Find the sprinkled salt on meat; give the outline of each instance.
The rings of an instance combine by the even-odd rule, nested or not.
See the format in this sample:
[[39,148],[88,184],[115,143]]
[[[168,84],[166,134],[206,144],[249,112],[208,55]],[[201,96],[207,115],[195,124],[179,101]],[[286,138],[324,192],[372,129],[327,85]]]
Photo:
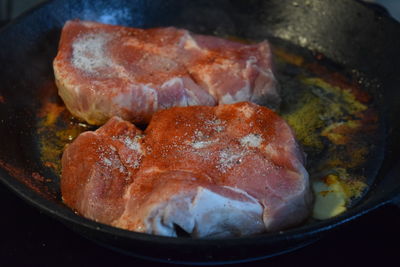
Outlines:
[[[62,159],[62,170],[61,189],[63,200],[66,204],[72,207],[88,218],[105,223],[110,223],[115,219],[120,217],[123,211],[125,204],[123,197],[126,190],[131,183],[137,171],[137,167],[134,162],[140,163],[143,155],[140,149],[133,149],[125,144],[126,137],[133,139],[141,135],[141,131],[130,123],[115,117],[109,121],[105,125],[94,132],[84,132],[64,151]],[[138,147],[142,147],[141,143]]]
[[217,167],[218,169],[221,173],[225,173],[236,165],[241,163],[243,158],[247,153],[247,151],[245,150],[235,151],[228,148],[223,150],[219,152],[218,163]]
[[147,30],[108,25],[92,22],[75,20],[66,22],[62,32],[58,53],[53,64],[56,81],[60,95],[70,112],[74,115],[92,124],[103,124],[114,115],[136,123],[148,123],[155,111],[176,106],[183,106],[227,104],[243,101],[250,101],[275,107],[279,105],[280,100],[277,90],[277,83],[273,73],[270,47],[266,40],[257,44],[242,44],[216,37],[194,34],[188,31],[171,27],[148,29]]
[[242,146],[259,147],[263,141],[262,137],[260,135],[256,134],[250,134],[245,136],[240,139],[240,142]]
[[90,74],[99,74],[95,72],[100,69],[110,67],[112,63],[111,63],[104,50],[105,45],[111,37],[107,34],[88,34],[83,37],[79,38],[73,43],[72,48],[72,57],[71,61],[73,66],[82,71],[86,72]]
[[[244,102],[214,107],[199,106],[191,107],[177,107],[157,112],[143,133],[131,124],[115,117],[95,132],[87,132],[79,136],[64,152],[62,162],[62,192],[65,203],[86,217],[118,227],[134,231],[175,237],[182,230],[195,237],[214,237],[237,236],[280,230],[300,223],[309,215],[311,201],[308,174],[304,168],[304,158],[289,127],[283,119],[267,108]],[[220,131],[215,128],[221,126],[225,127]],[[132,164],[131,156],[138,164]],[[99,205],[106,205],[103,210]]]

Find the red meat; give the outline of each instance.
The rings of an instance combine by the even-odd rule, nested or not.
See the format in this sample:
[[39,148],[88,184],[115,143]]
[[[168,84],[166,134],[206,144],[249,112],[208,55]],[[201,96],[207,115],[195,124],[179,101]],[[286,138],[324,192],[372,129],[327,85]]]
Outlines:
[[65,151],[62,160],[62,193],[65,203],[86,217],[129,230],[169,236],[175,236],[182,230],[193,236],[206,237],[238,236],[283,229],[301,223],[310,213],[311,201],[308,174],[304,167],[304,157],[297,144],[290,128],[283,119],[267,108],[244,102],[214,107],[176,107],[156,113],[144,133],[129,123],[115,117],[95,132],[87,132],[79,136]]
[[53,65],[59,94],[72,114],[92,124],[103,124],[114,115],[136,123],[148,123],[152,115],[158,110],[176,106],[182,106],[227,104],[242,101],[250,101],[261,104],[267,104],[276,107],[280,100],[277,90],[277,84],[272,71],[271,52],[267,41],[251,45],[238,43],[215,37],[193,34],[188,31],[171,27],[145,30],[76,20],[65,23],[62,33],[58,53]]

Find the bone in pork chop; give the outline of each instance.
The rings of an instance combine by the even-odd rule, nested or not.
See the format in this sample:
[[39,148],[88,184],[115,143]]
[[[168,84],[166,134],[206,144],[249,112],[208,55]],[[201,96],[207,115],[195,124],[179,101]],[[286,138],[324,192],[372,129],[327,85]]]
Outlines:
[[157,112],[144,132],[116,116],[96,131],[82,133],[65,151],[62,158],[62,175],[61,186],[63,198],[66,204],[88,218],[129,230],[175,237],[182,230],[195,237],[213,237],[238,236],[283,229],[299,223],[309,215],[311,198],[308,175],[304,167],[304,159],[291,130],[284,120],[267,108],[244,102],[214,107],[177,107]]
[[277,89],[277,84],[272,71],[271,52],[267,41],[251,45],[234,42],[215,37],[193,34],[188,31],[171,27],[164,28],[142,29],[108,25],[92,22],[75,20],[67,22],[63,28],[57,56],[53,64],[56,81],[60,95],[70,112],[74,115],[90,123],[99,125],[104,123],[114,115],[136,123],[148,123],[155,111],[175,106],[212,105],[249,101],[265,104],[276,108],[280,101]]

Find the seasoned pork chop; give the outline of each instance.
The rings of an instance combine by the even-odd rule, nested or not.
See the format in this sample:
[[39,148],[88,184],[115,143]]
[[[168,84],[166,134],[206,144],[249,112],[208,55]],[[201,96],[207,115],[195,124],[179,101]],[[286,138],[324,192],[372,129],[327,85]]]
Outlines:
[[307,217],[310,211],[311,197],[307,172],[304,168],[304,159],[291,130],[284,120],[267,108],[244,102],[214,107],[176,107],[156,113],[144,133],[127,122],[115,117],[96,131],[83,133],[64,152],[62,160],[62,193],[65,203],[86,217],[129,230],[168,236],[175,236],[182,230],[195,237],[213,237],[238,236],[283,229],[299,223]]
[[137,123],[148,123],[152,115],[158,110],[176,106],[212,105],[249,101],[266,104],[276,108],[280,101],[277,89],[277,84],[272,71],[271,52],[267,41],[251,45],[242,44],[215,37],[193,34],[188,31],[171,27],[144,30],[76,20],[67,22],[63,28],[57,56],[53,64],[56,81],[59,90],[59,94],[72,114],[92,124],[103,124],[114,115]]

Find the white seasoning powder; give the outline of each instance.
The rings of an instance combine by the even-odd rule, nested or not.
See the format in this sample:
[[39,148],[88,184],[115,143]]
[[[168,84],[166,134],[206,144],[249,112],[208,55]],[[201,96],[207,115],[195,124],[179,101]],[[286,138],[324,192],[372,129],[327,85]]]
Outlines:
[[217,140],[210,140],[206,141],[197,141],[193,143],[192,142],[192,147],[196,149],[204,148],[215,142],[219,141]]
[[219,119],[215,119],[213,120],[209,120],[205,121],[205,124],[207,128],[210,127],[215,131],[219,133],[225,130],[225,123]]
[[104,156],[103,161],[107,166],[111,166],[112,164],[111,160],[105,157]]
[[240,139],[240,143],[242,146],[253,147],[259,147],[263,141],[263,138],[258,134],[248,134]]
[[132,157],[132,155],[130,155],[126,161],[126,165],[127,164],[132,167],[136,169],[139,168],[141,161],[141,156],[138,158],[133,160]]
[[217,168],[222,172],[224,173],[229,169],[230,169],[237,164],[240,164],[242,161],[242,157],[246,155],[246,151],[234,152],[228,149],[229,150],[224,150],[220,152],[219,156],[219,160]]
[[108,34],[102,33],[98,33],[94,34],[87,34],[79,37],[74,42],[72,46],[73,50],[72,55],[72,64],[77,68],[83,71],[93,74],[98,74],[99,69],[111,66],[111,61],[106,55],[104,51],[104,45],[108,42],[109,38]]
[[202,132],[198,130],[195,130],[194,133],[193,139],[191,143],[191,146],[196,149],[199,149],[204,148],[210,145],[219,141],[219,139],[209,140],[210,137],[206,135]]
[[126,137],[124,140],[124,144],[130,149],[140,153],[142,153],[141,146],[138,141],[141,137],[139,136],[135,136],[134,139],[129,138],[131,137]]

